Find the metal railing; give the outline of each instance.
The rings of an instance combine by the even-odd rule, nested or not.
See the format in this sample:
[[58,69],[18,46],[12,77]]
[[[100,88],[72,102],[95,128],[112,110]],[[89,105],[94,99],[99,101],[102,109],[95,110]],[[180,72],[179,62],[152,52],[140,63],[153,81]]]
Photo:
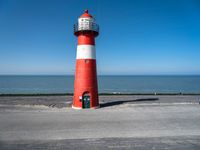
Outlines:
[[99,33],[99,28],[98,24],[91,22],[87,23],[83,23],[79,24],[79,23],[74,24],[74,33],[81,31],[94,31],[98,33]]

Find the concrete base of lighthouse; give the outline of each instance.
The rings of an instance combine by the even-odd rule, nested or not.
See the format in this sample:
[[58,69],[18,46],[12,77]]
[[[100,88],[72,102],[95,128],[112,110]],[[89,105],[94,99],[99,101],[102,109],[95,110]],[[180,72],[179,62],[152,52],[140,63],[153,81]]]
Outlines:
[[[78,110],[85,109],[81,107],[76,107],[72,105],[72,108]],[[100,108],[100,104],[99,106],[88,108],[91,109],[96,109]]]

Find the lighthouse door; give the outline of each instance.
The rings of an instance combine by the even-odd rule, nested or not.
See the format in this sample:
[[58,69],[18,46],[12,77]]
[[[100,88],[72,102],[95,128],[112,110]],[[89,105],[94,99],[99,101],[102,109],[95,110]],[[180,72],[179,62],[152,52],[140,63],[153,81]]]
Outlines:
[[90,98],[89,94],[85,94],[84,93],[83,98],[82,104],[83,108],[90,108]]

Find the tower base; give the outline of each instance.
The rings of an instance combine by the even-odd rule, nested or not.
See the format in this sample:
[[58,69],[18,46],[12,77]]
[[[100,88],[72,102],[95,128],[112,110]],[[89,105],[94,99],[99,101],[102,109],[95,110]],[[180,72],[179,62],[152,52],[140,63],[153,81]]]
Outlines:
[[[72,108],[78,110],[85,109],[81,107],[76,107],[72,105]],[[100,104],[99,106],[88,108],[91,109],[96,109],[100,108]]]

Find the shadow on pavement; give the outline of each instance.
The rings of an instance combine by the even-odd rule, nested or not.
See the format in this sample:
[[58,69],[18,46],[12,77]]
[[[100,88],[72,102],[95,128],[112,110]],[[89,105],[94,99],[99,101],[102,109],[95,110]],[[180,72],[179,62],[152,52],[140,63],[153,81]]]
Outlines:
[[160,99],[158,98],[145,98],[143,99],[128,100],[122,100],[109,102],[101,104],[100,105],[101,108],[106,107],[115,106],[116,105],[120,105],[126,103],[142,102],[145,101],[156,101]]

